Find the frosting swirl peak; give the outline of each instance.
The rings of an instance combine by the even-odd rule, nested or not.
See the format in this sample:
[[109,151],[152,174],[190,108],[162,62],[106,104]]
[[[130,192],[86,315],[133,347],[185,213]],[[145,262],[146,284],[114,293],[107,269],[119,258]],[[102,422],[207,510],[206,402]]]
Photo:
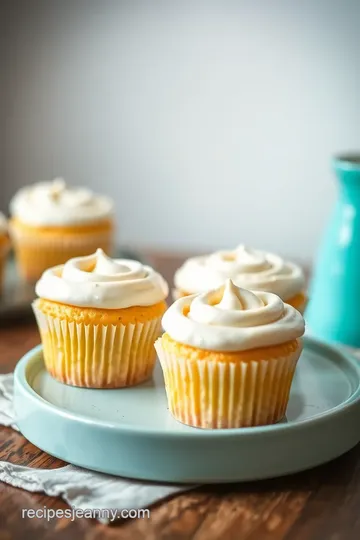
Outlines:
[[223,286],[206,293],[181,298],[172,305],[165,314],[162,321],[165,331],[176,341],[205,350],[228,351],[238,351],[280,344],[301,337],[305,330],[303,317],[296,309],[285,303],[275,294],[262,291],[251,291],[236,287],[230,278]]
[[68,187],[62,178],[57,178],[51,182],[42,182],[29,186],[23,188],[18,191],[10,202],[10,209],[12,215],[28,225],[41,226],[58,226],[84,223],[104,219],[112,215],[113,209],[113,202],[107,197],[98,195],[85,188],[72,188]]
[[112,309],[120,309],[135,306],[146,306],[155,304],[164,300],[168,293],[168,286],[164,279],[150,267],[143,265],[137,261],[125,259],[111,259],[99,248],[94,254],[87,256],[70,259],[67,263],[46,270],[36,285],[36,294],[41,298],[80,307]]

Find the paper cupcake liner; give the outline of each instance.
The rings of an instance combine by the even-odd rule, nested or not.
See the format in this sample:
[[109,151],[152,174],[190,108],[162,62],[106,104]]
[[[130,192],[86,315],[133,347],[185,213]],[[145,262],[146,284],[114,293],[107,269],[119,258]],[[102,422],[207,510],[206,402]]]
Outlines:
[[285,357],[251,361],[221,362],[205,359],[194,361],[163,350],[160,339],[154,344],[163,370],[169,409],[171,413],[178,421],[191,426],[203,428],[235,428],[271,424],[275,423],[284,417],[289,398],[290,389],[297,362],[301,352],[301,346],[292,354]]
[[70,258],[88,255],[96,251],[96,249],[101,248],[108,253],[111,251],[112,243],[112,232],[108,231],[99,233],[76,234],[59,236],[43,237],[34,233],[27,233],[12,227],[11,232],[19,273],[26,281],[36,281],[46,269],[67,262]]
[[71,322],[47,315],[37,308],[35,301],[33,308],[39,328],[43,345],[45,365],[49,373],[60,382],[80,387],[99,388],[117,388],[138,384],[151,377],[154,367],[156,358],[154,343],[160,333],[160,318],[153,319],[144,323],[121,325],[86,325],[82,323]]

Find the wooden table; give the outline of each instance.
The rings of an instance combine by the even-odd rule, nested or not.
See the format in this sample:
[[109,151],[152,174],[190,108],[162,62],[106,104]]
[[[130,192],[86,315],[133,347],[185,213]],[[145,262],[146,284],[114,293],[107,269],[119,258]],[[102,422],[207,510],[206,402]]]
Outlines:
[[[306,472],[289,477],[253,483],[210,486],[172,498],[153,507],[150,519],[127,520],[109,528],[91,520],[78,518],[74,523],[64,518],[48,521],[37,519],[21,519],[21,508],[67,508],[60,499],[26,492],[0,483],[0,540],[31,539],[112,539],[183,540],[187,539],[206,540],[222,539],[275,540],[285,539],[298,540],[358,540],[360,536],[360,445],[344,456],[328,464]],[[40,342],[34,321],[22,321],[0,328],[0,370],[4,373],[12,371],[18,359],[30,348]],[[61,466],[63,462],[46,454],[28,442],[19,434],[8,428],[0,428],[0,459],[25,465],[53,468]],[[149,259],[170,282],[175,269],[181,259],[153,253]]]

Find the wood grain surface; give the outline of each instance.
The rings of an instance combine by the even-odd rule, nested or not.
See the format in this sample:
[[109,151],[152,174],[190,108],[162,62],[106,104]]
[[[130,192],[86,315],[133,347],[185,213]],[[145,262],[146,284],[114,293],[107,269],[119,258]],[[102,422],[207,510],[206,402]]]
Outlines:
[[[41,519],[21,518],[21,508],[67,508],[66,504],[59,499],[30,493],[0,483],[0,540],[30,539],[89,540],[105,539],[144,540],[239,540],[278,540],[282,539],[301,540],[358,540],[360,536],[360,445],[347,454],[328,464],[303,473],[278,479],[259,482],[216,486],[207,486],[162,502],[151,508],[150,519],[127,519],[108,527],[88,519],[78,519],[73,522],[65,518],[55,519],[48,522]],[[4,373],[12,371],[19,358],[30,348],[39,343],[39,336],[34,322],[32,318],[0,327],[0,371]],[[57,467],[63,465],[61,461],[46,454],[28,442],[19,434],[8,428],[0,428],[0,459],[35,467]],[[165,254],[148,254],[149,260],[170,280],[181,259]]]

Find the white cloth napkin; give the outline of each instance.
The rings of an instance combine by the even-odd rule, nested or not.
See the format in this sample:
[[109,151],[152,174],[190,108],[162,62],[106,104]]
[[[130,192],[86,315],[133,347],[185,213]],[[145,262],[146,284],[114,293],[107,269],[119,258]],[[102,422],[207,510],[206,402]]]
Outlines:
[[[112,522],[116,512],[118,517],[125,517],[120,511],[127,510],[148,509],[150,505],[169,496],[194,488],[196,486],[188,485],[161,484],[150,482],[131,480],[94,472],[70,465],[55,469],[40,469],[12,464],[4,461],[0,461],[0,481],[33,492],[43,492],[50,496],[60,496],[70,505],[74,514],[77,509],[84,511],[84,517],[90,517],[90,511],[95,511],[91,515],[103,523]],[[9,426],[16,429],[12,400],[13,394],[13,373],[0,376],[0,425]],[[101,514],[100,510],[113,510],[109,517],[106,512]]]

